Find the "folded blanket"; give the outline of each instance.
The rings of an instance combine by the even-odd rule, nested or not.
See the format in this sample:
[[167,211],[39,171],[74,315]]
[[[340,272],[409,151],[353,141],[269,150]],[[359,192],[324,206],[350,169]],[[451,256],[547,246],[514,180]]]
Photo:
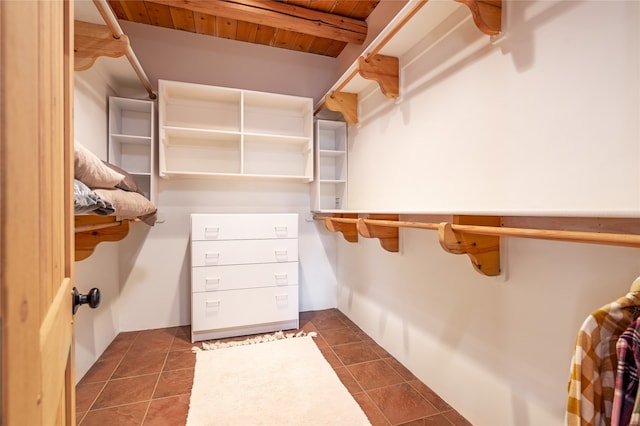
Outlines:
[[112,204],[108,201],[103,199],[86,185],[75,178],[74,183],[74,208],[75,214],[80,214],[93,213],[99,215],[109,215],[114,213],[115,211]]

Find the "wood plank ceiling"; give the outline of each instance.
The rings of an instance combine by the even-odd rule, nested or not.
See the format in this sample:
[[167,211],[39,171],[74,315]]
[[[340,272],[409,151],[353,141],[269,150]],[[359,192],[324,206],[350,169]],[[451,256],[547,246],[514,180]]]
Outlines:
[[366,19],[378,4],[380,0],[143,0],[109,0],[110,5],[118,19],[235,40],[333,57],[337,57],[349,43],[363,44],[367,34],[367,26]]

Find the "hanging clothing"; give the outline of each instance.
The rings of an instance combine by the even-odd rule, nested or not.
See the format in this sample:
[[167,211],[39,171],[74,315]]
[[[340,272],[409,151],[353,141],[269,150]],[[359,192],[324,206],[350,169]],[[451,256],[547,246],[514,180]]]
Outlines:
[[640,406],[637,402],[638,378],[638,368],[640,364],[640,320],[635,319],[619,338],[617,342],[617,358],[618,362],[615,381],[615,387],[612,411],[611,426],[625,426],[633,424],[637,426],[638,413],[636,411],[636,421],[632,423],[632,415]]
[[607,426],[611,424],[611,418],[615,384],[615,374],[617,367],[616,345],[619,337],[631,323],[635,316],[632,308],[640,306],[640,297],[635,293],[627,293],[626,295],[606,305],[592,313],[584,322],[577,336],[575,349],[571,362],[570,376],[568,386],[569,394],[565,419],[565,425],[580,425]]

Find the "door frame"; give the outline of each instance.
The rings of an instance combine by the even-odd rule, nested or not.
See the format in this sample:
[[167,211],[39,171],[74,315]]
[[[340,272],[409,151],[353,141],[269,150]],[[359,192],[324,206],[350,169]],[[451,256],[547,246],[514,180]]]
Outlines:
[[0,306],[1,402],[0,423],[20,425],[75,425],[75,391],[73,325],[71,295],[74,280],[73,165],[73,0],[54,0],[50,1],[0,1]]

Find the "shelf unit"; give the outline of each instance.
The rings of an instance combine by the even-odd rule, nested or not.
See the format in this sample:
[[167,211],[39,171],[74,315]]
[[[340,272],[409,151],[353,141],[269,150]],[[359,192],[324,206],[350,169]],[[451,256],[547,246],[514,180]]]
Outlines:
[[156,185],[155,178],[155,142],[155,114],[153,101],[115,97],[109,97],[109,124],[108,161],[126,171],[134,178],[141,192],[155,204]]
[[159,124],[160,132],[159,155],[159,175],[164,178],[177,177],[217,177],[286,180],[309,182],[313,180],[312,134],[313,122],[313,112],[312,99],[300,97],[172,81],[159,80]]
[[347,126],[346,122],[317,119],[315,123],[315,158],[316,164],[314,180],[312,187],[312,211],[316,212],[338,210],[344,209],[347,204],[347,153],[348,149]]

